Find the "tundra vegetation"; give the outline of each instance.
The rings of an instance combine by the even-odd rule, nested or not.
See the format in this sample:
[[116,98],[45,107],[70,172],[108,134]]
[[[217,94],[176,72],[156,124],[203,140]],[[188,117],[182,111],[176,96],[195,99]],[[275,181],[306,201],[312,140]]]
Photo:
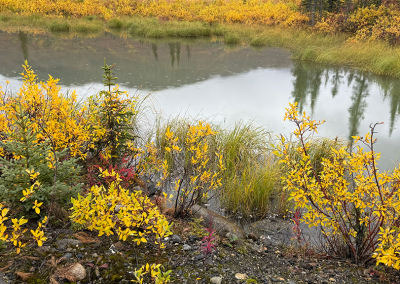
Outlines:
[[[23,84],[18,93],[9,92],[6,85],[0,92],[1,98],[0,131],[1,135],[0,218],[0,240],[18,254],[36,245],[41,247],[48,239],[45,228],[56,225],[57,208],[62,207],[69,209],[69,217],[75,226],[96,232],[100,236],[116,235],[122,241],[138,245],[153,240],[158,248],[156,261],[137,268],[135,278],[138,283],[146,283],[151,279],[156,283],[168,283],[171,271],[166,271],[158,261],[164,246],[162,240],[172,234],[172,221],[163,214],[165,203],[171,202],[169,211],[176,219],[189,217],[191,206],[208,202],[210,197],[217,197],[227,212],[259,218],[270,212],[288,215],[294,209],[298,240],[300,241],[299,221],[319,227],[324,237],[322,247],[328,255],[350,258],[357,263],[365,263],[376,257],[378,263],[400,269],[399,247],[400,239],[398,226],[400,207],[398,190],[400,173],[398,168],[388,172],[379,172],[378,167],[379,154],[374,151],[376,128],[380,124],[373,125],[365,137],[354,137],[356,144],[349,145],[338,139],[314,139],[307,134],[315,131],[323,122],[312,121],[305,113],[299,115],[296,103],[290,105],[284,117],[296,125],[292,141],[283,137],[278,141],[270,133],[250,123],[239,122],[229,130],[206,122],[186,119],[159,120],[150,137],[143,137],[140,127],[138,99],[119,89],[112,71],[113,67],[104,62],[104,90],[82,102],[78,102],[76,92],[63,95],[56,79],[51,77],[46,81],[39,81],[27,62],[23,66]],[[209,224],[202,249],[208,257],[217,245],[213,228]],[[149,180],[155,183],[158,190],[155,198],[151,199],[136,186],[144,186]],[[358,143],[365,146],[365,151],[359,146],[352,148]],[[197,230],[200,224],[193,221]]]
[[105,29],[117,34],[159,38],[166,37],[218,37],[227,44],[249,44],[253,46],[275,46],[287,48],[293,51],[293,57],[297,59],[354,67],[379,74],[400,77],[400,54],[399,50],[400,28],[400,9],[398,1],[364,0],[321,0],[241,1],[237,0],[205,1],[194,0],[150,1],[117,0],[107,1],[42,0],[38,1],[0,0],[0,29],[11,31],[26,30],[37,32],[48,31],[82,35],[95,34]]

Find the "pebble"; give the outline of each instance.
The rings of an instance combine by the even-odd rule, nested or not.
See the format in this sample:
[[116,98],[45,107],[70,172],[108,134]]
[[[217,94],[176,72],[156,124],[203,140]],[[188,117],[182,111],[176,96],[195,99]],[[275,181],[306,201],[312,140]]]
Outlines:
[[170,237],[171,238],[171,242],[176,243],[180,243],[182,242],[181,238],[177,235],[175,235],[175,234]]
[[82,244],[82,242],[78,240],[72,239],[61,239],[56,242],[57,247],[59,250],[63,250],[68,246],[81,246]]
[[86,271],[84,267],[79,263],[75,263],[68,271],[67,273],[71,275],[77,280],[83,280],[86,276]]
[[190,247],[192,246],[190,246],[186,244],[184,244],[182,249],[186,251],[189,250],[193,249]]
[[222,282],[222,277],[213,277],[210,279],[210,283],[219,284],[223,283]]
[[72,253],[67,253],[62,257],[65,257],[67,260],[72,258],[73,254],[72,256]]
[[240,280],[244,280],[248,278],[249,277],[245,274],[240,273],[236,273],[235,276],[236,279]]
[[337,281],[333,278],[329,278],[329,281],[331,282],[335,282]]

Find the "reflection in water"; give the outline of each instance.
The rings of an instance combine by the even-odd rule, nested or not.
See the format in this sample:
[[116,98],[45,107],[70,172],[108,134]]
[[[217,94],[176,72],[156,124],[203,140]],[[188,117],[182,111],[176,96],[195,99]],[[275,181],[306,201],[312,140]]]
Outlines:
[[24,62],[26,59],[27,61],[29,57],[28,44],[28,37],[26,33],[27,32],[19,31],[18,36],[18,37],[20,41],[21,50],[23,54]]
[[[224,126],[228,127],[238,120],[252,119],[275,133],[289,134],[292,128],[282,120],[287,103],[293,100],[298,103],[300,110],[311,114],[317,120],[326,119],[327,123],[320,129],[319,134],[328,137],[349,137],[363,134],[369,130],[368,125],[373,122],[382,121],[389,122],[380,127],[379,141],[383,158],[395,160],[399,149],[397,142],[400,138],[400,130],[396,130],[396,121],[400,114],[400,80],[386,77],[381,77],[346,69],[290,60],[290,53],[280,49],[268,48],[257,50],[244,46],[238,46],[234,49],[229,49],[220,43],[207,40],[177,39],[156,40],[125,38],[106,33],[102,36],[94,38],[70,38],[66,39],[49,35],[34,35],[23,33],[10,34],[0,32],[0,78],[0,85],[4,84],[5,80],[10,80],[15,91],[21,82],[22,63],[21,52],[35,71],[41,81],[47,79],[49,74],[59,79],[63,89],[76,89],[79,95],[92,94],[102,89],[100,64],[106,57],[108,62],[117,64],[116,72],[122,89],[135,93],[140,86],[144,86],[142,93],[153,92],[157,105],[165,114],[174,116],[184,113],[189,116],[205,118],[216,118],[214,122],[227,122]],[[181,52],[187,53],[181,57]]]
[[366,98],[369,96],[368,89],[368,83],[365,77],[361,75],[356,75],[353,86],[353,91],[351,97],[352,104],[349,108],[350,117],[349,118],[349,140],[351,140],[351,137],[359,134],[359,129],[360,123],[364,118],[364,113],[367,106],[367,102]]
[[181,46],[180,42],[177,42],[173,43],[169,43],[170,54],[171,58],[171,66],[174,67],[175,59],[177,60],[177,64],[179,67],[180,59],[180,52]]
[[334,68],[325,68],[319,65],[300,61],[294,63],[291,73],[293,76],[293,87],[292,96],[294,101],[298,103],[300,112],[302,112],[310,99],[310,109],[314,113],[316,102],[321,90],[322,79],[324,76],[324,87],[326,88],[330,80],[331,86],[331,94],[333,98],[338,94],[341,84],[347,82],[347,87],[351,92],[351,104],[348,109],[349,115],[349,124],[348,139],[352,136],[359,135],[360,131],[359,127],[361,122],[364,118],[364,114],[368,105],[369,91],[374,83],[378,86],[382,93],[384,99],[390,99],[390,118],[389,137],[392,134],[397,117],[400,113],[400,80],[387,77],[379,77],[338,67]]
[[158,62],[157,46],[157,44],[153,43],[152,43],[152,49],[154,56],[155,60]]

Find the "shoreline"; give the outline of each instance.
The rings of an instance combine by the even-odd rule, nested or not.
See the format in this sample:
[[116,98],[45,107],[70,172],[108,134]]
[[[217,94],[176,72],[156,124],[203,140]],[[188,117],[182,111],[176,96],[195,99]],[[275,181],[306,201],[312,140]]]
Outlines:
[[36,15],[32,16],[5,15],[0,13],[0,30],[7,32],[25,31],[31,33],[50,33],[56,35],[63,35],[83,37],[96,37],[107,31],[119,36],[131,36],[147,38],[216,38],[228,45],[248,45],[256,48],[275,47],[286,49],[292,52],[292,59],[308,61],[330,65],[348,67],[381,75],[400,78],[400,47],[391,46],[389,43],[377,40],[368,42],[347,42],[348,36],[344,34],[336,35],[326,35],[314,33],[305,27],[297,30],[293,28],[284,28],[277,26],[262,26],[238,24],[212,24],[197,22],[175,21],[166,21],[153,18],[134,17],[114,18],[106,22],[96,18],[50,18]]

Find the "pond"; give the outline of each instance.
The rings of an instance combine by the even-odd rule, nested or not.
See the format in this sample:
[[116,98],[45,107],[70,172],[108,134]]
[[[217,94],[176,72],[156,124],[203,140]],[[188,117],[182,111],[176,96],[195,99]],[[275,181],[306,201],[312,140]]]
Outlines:
[[381,169],[390,169],[398,161],[400,134],[398,127],[398,119],[400,111],[400,79],[377,76],[346,68],[327,66],[291,60],[289,52],[281,49],[271,48],[255,49],[242,45],[230,46],[224,45],[217,39],[182,40],[178,39],[159,40],[137,39],[122,35],[116,35],[107,32],[100,36],[83,38],[69,35],[31,34],[21,32],[17,33],[0,33],[0,85],[4,86],[6,79],[10,81],[11,90],[17,91],[21,83],[22,62],[27,59],[41,80],[46,80],[49,74],[59,79],[64,91],[75,89],[81,97],[93,94],[103,88],[101,83],[102,65],[105,57],[109,64],[116,63],[115,74],[122,89],[144,96],[152,92],[152,102],[166,116],[187,116],[207,119],[226,127],[230,127],[238,120],[252,120],[256,123],[275,133],[288,135],[294,128],[290,123],[282,121],[288,102],[297,101],[301,109],[311,115],[313,119],[327,121],[319,130],[319,136],[349,138],[355,135],[362,135],[369,131],[369,124],[377,122],[385,122],[378,129],[376,150],[382,152]]

